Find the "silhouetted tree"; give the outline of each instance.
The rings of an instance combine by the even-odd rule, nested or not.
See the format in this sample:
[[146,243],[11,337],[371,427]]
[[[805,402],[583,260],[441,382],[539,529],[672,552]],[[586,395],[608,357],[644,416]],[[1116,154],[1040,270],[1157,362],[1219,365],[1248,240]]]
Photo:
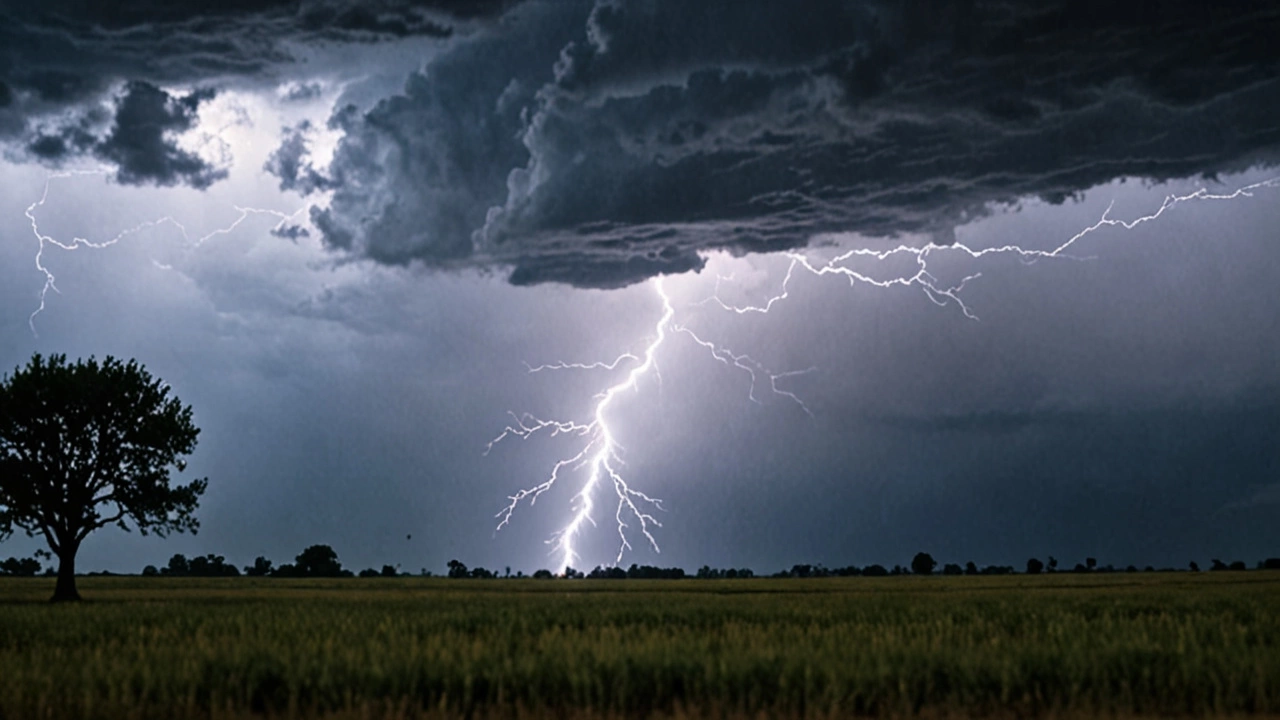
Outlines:
[[312,545],[303,550],[295,559],[296,574],[303,577],[340,577],[351,573],[344,573],[335,551],[329,545]]
[[1091,571],[1097,568],[1097,559],[1089,556],[1086,560],[1086,568]]
[[964,575],[978,575],[979,571],[976,565],[973,561],[968,561],[965,566]]
[[923,552],[919,552],[913,558],[911,564],[911,570],[914,574],[923,575],[931,575],[937,563],[930,554]]
[[358,572],[358,577],[362,578],[366,578],[379,577],[379,572],[372,568],[367,568]]
[[189,562],[184,554],[175,554],[170,559],[166,567],[163,571],[163,574],[171,576],[184,577],[190,575],[190,569]]
[[1036,558],[1031,558],[1027,560],[1026,569],[1026,574],[1040,574],[1044,568],[1043,562]]
[[142,576],[147,577],[151,577],[158,576],[160,573],[159,569],[154,565],[146,565],[143,569]]
[[203,557],[195,557],[190,560],[188,566],[188,574],[193,577],[230,577],[240,575],[239,570],[233,565],[226,563],[223,556],[209,554]]
[[1049,556],[1048,561],[1047,568],[1049,572],[1056,572],[1058,566],[1058,562],[1056,558],[1052,556]]
[[245,566],[244,571],[247,576],[262,577],[272,574],[272,561],[262,556],[258,556],[255,560],[253,566]]
[[1212,559],[1210,571],[1223,571],[1227,569],[1227,565],[1218,559]]
[[1245,562],[1238,560],[1234,561],[1230,564],[1228,569],[1234,571],[1243,571],[1247,570],[1247,566]]
[[0,562],[0,575],[23,577],[32,577],[38,574],[41,569],[41,563],[34,558],[17,558],[12,557]]
[[549,570],[545,569],[540,569],[535,571],[532,577],[535,579],[550,579],[554,577],[553,573]]
[[383,564],[382,568],[380,573],[382,577],[397,577],[399,573],[396,567],[388,564]]
[[466,565],[455,559],[448,561],[447,566],[448,570],[447,575],[450,578],[455,579],[459,579],[468,577],[468,569]]
[[93,358],[68,364],[63,354],[44,358],[36,353],[27,365],[0,380],[0,540],[17,528],[31,536],[40,533],[60,562],[53,601],[79,600],[75,582],[75,559],[82,542],[96,529],[109,525],[163,536],[171,532],[196,531],[199,525],[193,514],[208,482],[200,478],[185,485],[170,485],[170,469],[185,470],[185,457],[194,450],[199,431],[192,423],[192,409],[169,395],[170,389],[135,361],[123,363],[109,356],[100,364]]
[[1195,561],[1191,561],[1189,564],[1190,571],[1195,572],[1200,572],[1200,569],[1198,565]]
[[887,569],[877,563],[863,568],[863,576],[880,577],[886,576],[889,574]]
[[1280,558],[1268,558],[1262,562],[1262,568],[1268,570],[1280,570]]
[[944,575],[959,575],[963,574],[963,570],[960,565],[953,563],[944,564],[943,572]]

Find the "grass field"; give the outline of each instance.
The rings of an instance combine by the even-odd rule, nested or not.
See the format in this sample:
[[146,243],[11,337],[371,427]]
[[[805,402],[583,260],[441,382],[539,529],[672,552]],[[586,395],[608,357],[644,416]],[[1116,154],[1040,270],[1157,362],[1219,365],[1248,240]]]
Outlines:
[[0,579],[0,718],[331,717],[667,717],[1028,716],[1221,716],[1280,713],[1280,572],[1209,573],[724,581],[453,581],[410,578],[324,581],[83,578],[81,605],[48,605],[52,580]]

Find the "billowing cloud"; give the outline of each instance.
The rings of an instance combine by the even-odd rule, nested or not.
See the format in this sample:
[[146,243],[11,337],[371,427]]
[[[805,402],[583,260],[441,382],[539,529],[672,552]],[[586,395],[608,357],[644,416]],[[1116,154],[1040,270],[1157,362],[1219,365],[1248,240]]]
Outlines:
[[[65,0],[36,3],[0,1],[0,140],[23,149],[19,156],[51,163],[92,151],[99,153],[98,137],[85,139],[85,119],[122,92],[126,98],[119,110],[154,115],[162,102],[155,94],[142,96],[140,88],[153,87],[158,92],[252,84],[273,85],[291,78],[314,51],[354,44],[369,45],[418,37],[442,39],[454,35],[457,24],[498,14],[509,4],[508,0],[474,0],[454,3],[441,0],[321,0],[315,1],[271,0],[105,3]],[[201,188],[212,178],[172,152],[141,158],[138,136],[107,139],[110,157],[120,156],[134,165],[120,167],[119,176],[123,182],[189,182]],[[315,92],[315,85],[297,81],[291,99],[302,99]]]
[[312,218],[330,246],[385,262],[442,266],[494,263],[511,267],[513,283],[561,282],[584,287],[611,287],[701,266],[700,252],[718,248],[741,252],[795,248],[821,233],[838,231],[888,237],[919,233],[946,241],[957,224],[995,204],[1033,195],[1057,202],[1120,176],[1163,179],[1221,172],[1276,160],[1280,129],[1271,116],[1280,104],[1280,49],[1268,39],[1280,33],[1280,8],[1258,3],[1223,7],[1194,2],[1166,2],[1158,8],[1097,2],[1013,3],[744,2],[690,3],[678,0],[631,3],[602,0],[593,7],[582,3],[532,3],[507,13],[502,23],[434,59],[396,95],[365,111],[341,108],[332,122],[345,133],[327,175],[336,184],[331,202]]
[[130,82],[118,103],[115,121],[107,137],[93,149],[97,155],[114,163],[118,169],[116,175],[118,181],[127,184],[153,183],[159,185],[185,184],[201,189],[226,176],[226,171],[212,166],[194,153],[178,148],[171,137],[190,130],[196,121],[199,104],[215,96],[213,90],[203,89],[181,96],[174,96],[146,82]]

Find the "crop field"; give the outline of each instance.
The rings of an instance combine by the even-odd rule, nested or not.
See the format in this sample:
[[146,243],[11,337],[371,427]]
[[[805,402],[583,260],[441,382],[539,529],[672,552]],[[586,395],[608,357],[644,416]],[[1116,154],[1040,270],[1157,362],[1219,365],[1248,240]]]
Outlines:
[[983,577],[701,581],[354,579],[333,580],[81,578],[79,605],[50,605],[51,579],[0,579],[0,718],[350,717],[698,718],[900,716],[962,717],[1225,716],[1280,715],[1280,572],[1247,572]]

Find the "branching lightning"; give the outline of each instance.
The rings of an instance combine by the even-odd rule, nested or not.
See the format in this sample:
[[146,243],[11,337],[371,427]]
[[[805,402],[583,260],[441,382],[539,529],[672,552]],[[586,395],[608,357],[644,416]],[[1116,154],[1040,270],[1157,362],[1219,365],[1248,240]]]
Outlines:
[[[507,525],[520,502],[527,498],[532,505],[540,495],[553,487],[566,467],[588,467],[588,479],[572,500],[575,505],[572,520],[549,540],[561,556],[561,572],[570,567],[579,558],[573,544],[586,522],[593,524],[594,492],[605,477],[612,482],[618,502],[615,514],[620,538],[618,561],[631,546],[626,535],[627,519],[632,518],[638,522],[640,531],[655,551],[660,550],[650,528],[662,525],[651,513],[651,509],[661,509],[661,501],[631,487],[618,471],[620,448],[608,423],[607,411],[621,392],[638,389],[639,382],[655,365],[655,355],[667,336],[667,328],[675,312],[659,278],[654,281],[654,286],[663,303],[663,313],[654,327],[654,334],[643,354],[640,362],[630,369],[623,379],[600,394],[590,421],[586,423],[542,420],[528,415],[519,417],[489,444],[489,449],[505,438],[514,436],[524,439],[545,431],[552,436],[567,433],[584,436],[587,442],[576,455],[557,462],[544,482],[510,496],[510,504],[496,516],[501,518],[498,529]],[[635,360],[636,356],[626,352],[610,363],[573,364],[561,363],[530,368],[530,372],[569,368],[592,369],[598,368],[613,369],[629,358]]]
[[[53,180],[90,175],[106,176],[111,171],[98,169],[66,171],[51,174],[47,177],[40,197],[26,208],[24,214],[39,245],[34,260],[36,268],[46,279],[39,293],[39,304],[29,317],[29,326],[33,334],[38,337],[35,322],[37,316],[47,308],[47,295],[51,290],[60,294],[55,275],[44,263],[44,252],[49,245],[69,252],[82,248],[101,250],[117,244],[128,237],[149,229],[167,225],[174,227],[181,235],[190,251],[198,248],[213,237],[231,233],[251,215],[269,215],[279,219],[273,229],[278,229],[294,219],[305,207],[289,214],[276,210],[232,205],[238,214],[232,223],[193,239],[185,226],[170,215],[146,221],[124,230],[105,240],[94,241],[81,237],[74,237],[68,241],[60,240],[41,231],[35,212],[47,202]],[[152,260],[155,265],[163,269],[171,269],[168,265]]]
[[[812,418],[814,414],[798,395],[779,386],[779,381],[815,370],[773,372],[747,354],[740,354],[707,340],[686,326],[673,322],[675,311],[660,278],[653,283],[664,308],[643,355],[624,353],[611,360],[585,363],[558,362],[526,367],[530,373],[557,370],[616,370],[625,363],[634,364],[622,380],[598,394],[590,421],[545,420],[530,414],[512,415],[513,422],[488,444],[486,454],[504,439],[568,435],[581,437],[585,442],[578,452],[555,463],[545,481],[509,496],[509,504],[498,513],[498,531],[509,524],[520,503],[527,500],[530,505],[559,482],[563,472],[587,468],[587,479],[571,500],[573,512],[570,522],[548,540],[560,557],[562,573],[580,558],[574,546],[586,523],[595,524],[593,494],[604,481],[612,482],[617,500],[615,515],[620,544],[615,563],[632,547],[627,537],[628,521],[637,522],[640,532],[655,551],[660,550],[651,529],[662,526],[650,511],[662,508],[661,501],[631,487],[619,472],[620,447],[609,425],[609,412],[622,391],[637,390],[641,379],[656,368],[655,356],[670,334],[685,335],[717,361],[750,375],[749,400],[760,404],[758,389],[767,380],[768,392],[791,400]],[[929,260],[936,255],[950,254],[977,261],[989,256],[1015,256],[1027,263],[1053,259],[1087,260],[1069,253],[1084,237],[1108,227],[1130,230],[1156,220],[1179,205],[1197,201],[1231,200],[1251,196],[1256,189],[1280,187],[1280,177],[1247,185],[1228,193],[1211,193],[1205,187],[1184,195],[1169,194],[1154,212],[1129,220],[1111,218],[1114,200],[1097,220],[1051,250],[1029,249],[1015,244],[976,249],[963,243],[947,245],[932,243],[921,246],[900,245],[886,250],[851,249],[822,264],[798,252],[787,253],[790,262],[778,292],[759,305],[734,305],[720,298],[720,284],[729,278],[717,277],[714,295],[698,304],[711,303],[738,315],[767,314],[788,298],[798,269],[815,276],[842,276],[852,285],[859,283],[879,288],[919,286],[930,301],[944,307],[954,303],[967,319],[980,319],[960,296],[967,284],[983,276],[974,271],[953,284],[943,284],[930,269]],[[897,257],[909,257],[915,260],[914,273],[879,280],[847,264],[860,259],[881,262]]]
[[[720,279],[717,280],[717,293],[710,300],[725,310],[740,314],[756,313],[765,315],[778,303],[789,298],[790,284],[798,267],[816,276],[834,275],[846,278],[850,285],[860,283],[881,288],[900,286],[919,286],[930,300],[942,307],[953,301],[965,317],[974,320],[979,318],[961,298],[960,293],[969,282],[981,277],[981,272],[976,272],[966,276],[953,286],[943,287],[929,269],[928,261],[934,253],[952,253],[978,260],[988,256],[1014,255],[1029,263],[1044,259],[1085,259],[1069,254],[1069,250],[1086,236],[1108,227],[1130,230],[1159,218],[1179,205],[1197,201],[1224,201],[1253,196],[1253,190],[1280,187],[1280,176],[1247,185],[1228,193],[1211,193],[1203,187],[1184,195],[1169,194],[1154,212],[1131,220],[1120,220],[1111,217],[1114,201],[1110,203],[1100,218],[1051,250],[1028,249],[1018,245],[1006,245],[976,249],[962,243],[947,245],[929,243],[922,246],[901,245],[885,250],[859,248],[847,251],[825,263],[816,265],[801,253],[788,253],[790,263],[779,292],[772,296],[762,305],[737,306],[723,301],[718,292]],[[844,264],[855,259],[885,261],[897,256],[913,257],[917,267],[915,274],[884,280],[875,279]]]
[[662,526],[652,511],[662,509],[662,501],[634,488],[620,473],[620,446],[609,424],[609,410],[622,392],[638,390],[640,381],[651,372],[657,373],[656,355],[672,332],[686,335],[718,362],[745,371],[750,377],[749,399],[759,405],[758,385],[767,377],[770,392],[790,400],[812,417],[812,413],[799,396],[778,386],[781,379],[813,371],[772,372],[748,355],[739,354],[703,339],[690,329],[672,322],[675,310],[660,278],[653,280],[653,286],[662,303],[663,312],[653,328],[652,336],[642,354],[622,353],[612,360],[587,363],[556,362],[537,366],[525,365],[530,373],[552,370],[616,370],[625,362],[633,365],[620,381],[596,395],[596,404],[589,421],[546,420],[527,413],[520,415],[511,412],[513,422],[488,444],[485,455],[498,443],[509,438],[528,439],[537,435],[552,437],[563,435],[580,436],[585,440],[579,452],[555,463],[545,481],[509,496],[509,504],[497,514],[499,530],[508,525],[521,502],[527,500],[531,504],[560,481],[562,472],[586,469],[587,479],[572,499],[573,514],[569,523],[552,535],[549,542],[560,559],[560,571],[564,572],[580,559],[574,545],[586,524],[595,525],[593,495],[604,481],[612,483],[617,502],[614,514],[619,538],[619,547],[615,562],[619,562],[632,546],[626,534],[631,522],[635,522],[641,535],[655,552],[661,551],[651,529]]

